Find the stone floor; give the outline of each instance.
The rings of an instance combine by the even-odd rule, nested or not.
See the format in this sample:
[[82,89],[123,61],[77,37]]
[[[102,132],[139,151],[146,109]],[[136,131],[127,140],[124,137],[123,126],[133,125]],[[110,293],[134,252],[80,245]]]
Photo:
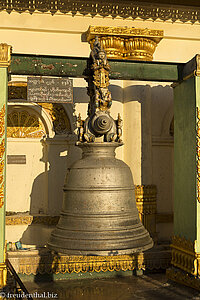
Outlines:
[[180,300],[191,299],[200,300],[200,293],[197,291],[187,287],[168,281],[164,273],[157,273],[155,274],[143,275],[138,277],[134,276],[114,278],[96,279],[68,280],[70,281],[59,281],[47,283],[26,282],[25,285],[29,292],[33,294],[33,299],[49,299],[72,300],[125,300],[142,299],[169,300],[167,299]]

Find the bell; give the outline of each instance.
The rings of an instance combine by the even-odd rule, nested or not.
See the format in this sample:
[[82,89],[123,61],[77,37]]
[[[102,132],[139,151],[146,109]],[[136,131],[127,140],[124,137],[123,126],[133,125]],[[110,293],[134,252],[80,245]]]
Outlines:
[[129,254],[146,250],[152,247],[153,243],[147,231],[142,224],[139,217],[134,196],[134,186],[131,172],[129,167],[122,161],[115,158],[115,150],[119,143],[114,142],[94,143],[84,143],[78,145],[82,150],[82,158],[75,163],[70,170],[68,177],[64,186],[64,195],[63,206],[60,219],[58,225],[52,234],[48,244],[49,248],[57,252],[69,255],[96,255]]
[[97,37],[95,39],[91,55],[91,63],[89,71],[88,85],[88,94],[90,98],[88,109],[88,116],[85,121],[81,120],[81,116],[78,117],[78,139],[77,146],[82,149],[82,158],[73,165],[70,170],[64,186],[64,198],[61,216],[56,228],[52,233],[48,245],[50,249],[60,253],[71,255],[116,255],[129,254],[146,250],[153,246],[153,242],[148,233],[140,221],[136,205],[134,194],[134,187],[132,175],[129,167],[122,161],[115,158],[115,149],[123,144],[121,140],[122,130],[122,120],[120,116],[115,121],[110,115],[110,108],[112,103],[110,90],[108,90],[109,80],[109,71],[110,67],[107,61],[106,52],[102,49]]

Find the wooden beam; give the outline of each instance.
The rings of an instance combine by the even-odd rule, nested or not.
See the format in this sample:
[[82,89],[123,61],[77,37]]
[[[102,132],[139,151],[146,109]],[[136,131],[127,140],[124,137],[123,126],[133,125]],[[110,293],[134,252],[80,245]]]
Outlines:
[[[73,57],[49,56],[33,55],[17,54],[13,54],[10,69],[10,73],[13,75],[28,75],[47,76],[70,77],[87,77],[87,72],[88,58]],[[151,62],[118,60],[117,60],[108,60],[111,67],[110,79],[131,80],[151,81],[176,82],[182,80],[182,71],[185,64],[179,63]]]

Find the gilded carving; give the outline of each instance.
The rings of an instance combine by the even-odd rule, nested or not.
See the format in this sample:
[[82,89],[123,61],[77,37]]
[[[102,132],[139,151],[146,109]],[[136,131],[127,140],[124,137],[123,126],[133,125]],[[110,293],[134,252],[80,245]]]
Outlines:
[[3,183],[0,189],[0,209],[4,204],[4,185]]
[[196,165],[197,181],[197,199],[199,203],[200,201],[200,110],[197,106],[197,112],[196,117],[197,121],[196,130],[196,148],[197,146],[196,153]]
[[195,252],[195,242],[190,241],[178,236],[173,236],[172,241],[171,247],[172,249],[172,259],[171,264],[176,267],[190,274],[195,276],[199,275],[198,265],[199,259],[199,254]]
[[5,131],[5,104],[4,104],[0,112],[0,137],[2,137],[4,135]]
[[105,50],[108,58],[124,59],[145,60],[149,61],[153,59],[153,54],[158,44],[163,37],[163,31],[161,30],[142,29],[136,28],[121,27],[95,26],[90,26],[87,32],[87,39],[91,46],[91,49],[93,49],[95,41],[95,36],[98,36],[101,45]]
[[190,287],[200,291],[200,282],[199,278],[195,276],[193,277],[189,274],[177,269],[173,269],[171,268],[167,270],[166,271],[167,278],[171,280],[180,284],[182,284]]
[[[154,252],[146,252],[145,255],[143,253],[128,255],[106,256],[69,256],[63,255],[57,256],[47,251],[39,254],[35,251],[24,254],[14,255],[14,259],[13,264],[18,273],[27,274],[27,275],[34,274],[34,275],[47,273],[48,274],[82,273],[91,272],[110,272],[123,270],[124,271],[138,269],[165,269],[170,266],[170,262],[171,256],[170,250],[161,251],[159,249]],[[9,254],[9,259],[12,264],[12,253]]]
[[97,0],[95,1],[73,0],[64,1],[60,0],[54,1],[37,1],[31,0],[27,1],[25,0],[15,1],[1,0],[0,10],[5,10],[10,14],[13,10],[20,13],[24,12],[28,12],[32,14],[34,11],[47,12],[49,11],[52,15],[57,12],[65,14],[70,13],[73,15],[79,13],[85,16],[88,14],[92,16],[98,15],[103,16],[110,16],[114,19],[117,15],[122,18],[130,18],[134,19],[139,18],[145,21],[149,19],[154,21],[158,19],[162,21],[166,21],[168,20],[174,22],[178,20],[184,23],[189,22],[194,23],[200,21],[200,12],[196,8],[180,6],[167,5],[157,4],[137,3],[129,1],[118,1],[118,2],[111,0],[109,2]]
[[5,152],[5,140],[4,138],[1,142],[0,147],[0,162],[2,160]]
[[132,37],[133,35],[140,36],[149,36],[161,38],[159,37],[163,36],[163,30],[154,30],[146,28],[142,29],[141,28],[127,27],[118,27],[100,26],[90,26],[88,30],[88,39],[94,38],[97,34],[119,36],[123,35],[127,37]]
[[3,159],[0,163],[0,175],[3,176],[4,168],[4,161]]
[[70,132],[71,130],[70,122],[68,117],[62,105],[63,104],[55,103],[39,103],[40,106],[46,110],[49,114],[52,120],[55,133],[58,134],[65,134]]
[[101,44],[97,36],[95,36],[89,61],[88,68],[89,75],[87,79],[88,85],[87,91],[90,98],[88,106],[88,117],[83,121],[80,115],[77,117],[78,137],[79,139],[77,145],[81,142],[94,142],[97,138],[101,138],[105,142],[115,142],[122,143],[121,135],[122,137],[122,120],[119,114],[118,119],[114,120],[110,115],[110,109],[112,102],[111,93],[108,88],[109,84],[109,74],[110,66],[108,62],[106,53]]
[[42,138],[46,133],[44,128],[38,117],[34,115],[30,115],[28,111],[21,111],[15,110],[8,114],[7,119],[7,137],[18,138]]
[[12,48],[11,46],[4,43],[1,43],[0,46],[0,67],[8,67],[10,65],[11,61],[11,56]]
[[156,236],[156,210],[157,206],[156,202],[157,196],[157,190],[155,185],[136,185],[135,188],[135,195],[136,203],[139,214],[140,219],[145,227],[150,233],[155,240]]

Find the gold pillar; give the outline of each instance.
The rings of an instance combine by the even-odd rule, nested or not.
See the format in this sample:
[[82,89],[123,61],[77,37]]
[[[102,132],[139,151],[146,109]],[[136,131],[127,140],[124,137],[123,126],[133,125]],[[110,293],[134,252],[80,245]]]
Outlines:
[[149,232],[154,241],[156,240],[156,204],[157,190],[155,185],[136,185],[135,188],[135,193],[136,203],[138,210],[140,219],[145,227]]
[[92,49],[96,35],[98,37],[101,44],[105,50],[108,58],[121,59],[149,61],[153,61],[153,55],[158,44],[163,37],[163,30],[142,29],[130,27],[121,27],[89,26],[87,33],[87,40],[90,44]]

